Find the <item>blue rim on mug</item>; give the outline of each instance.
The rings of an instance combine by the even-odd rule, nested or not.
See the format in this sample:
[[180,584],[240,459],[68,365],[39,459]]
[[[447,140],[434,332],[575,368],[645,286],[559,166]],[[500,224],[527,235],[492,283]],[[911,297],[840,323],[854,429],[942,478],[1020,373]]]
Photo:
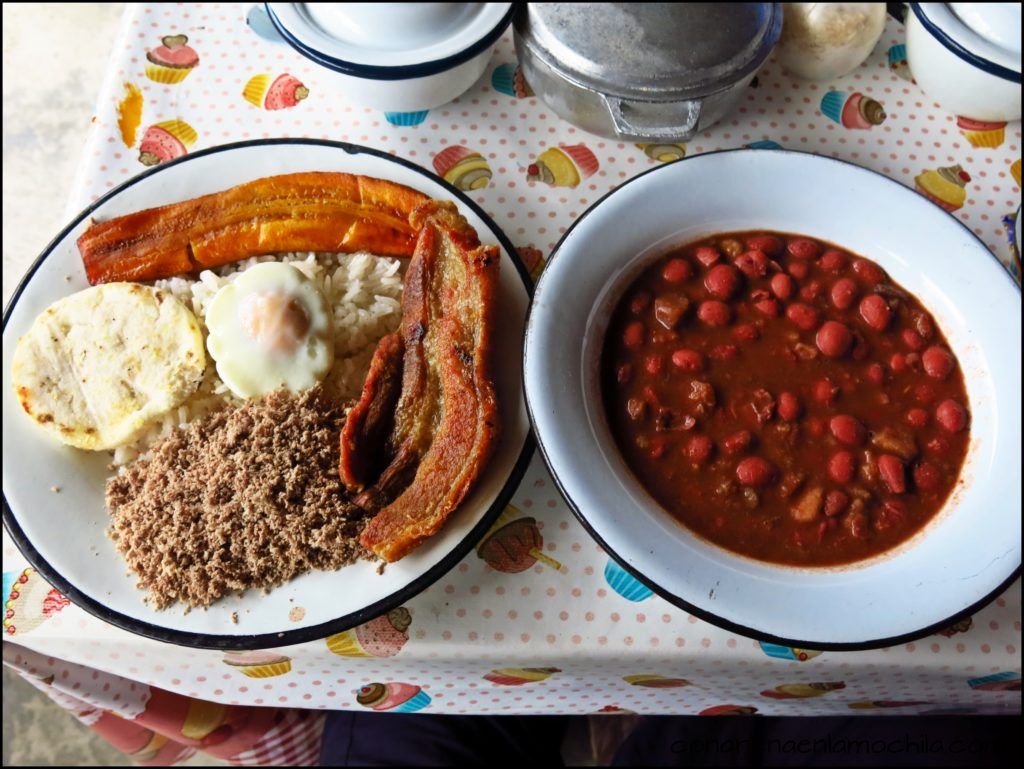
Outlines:
[[452,55],[439,59],[415,64],[391,66],[369,65],[339,59],[305,45],[289,32],[272,10],[270,3],[263,3],[268,17],[286,42],[301,54],[318,64],[332,70],[355,77],[377,80],[401,80],[424,77],[446,71],[473,58],[494,44],[510,25],[516,8],[516,4],[511,4],[508,10],[488,33],[468,47]]
[[960,59],[985,72],[1014,83],[1022,84],[1022,73],[1008,68],[974,53],[966,49],[935,24],[926,14],[920,3],[910,3],[910,8],[925,29],[940,43]]

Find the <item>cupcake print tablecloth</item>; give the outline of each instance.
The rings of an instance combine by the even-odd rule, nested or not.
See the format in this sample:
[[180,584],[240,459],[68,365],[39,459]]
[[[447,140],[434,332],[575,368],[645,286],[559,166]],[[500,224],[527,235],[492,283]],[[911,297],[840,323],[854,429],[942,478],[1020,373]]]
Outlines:
[[[162,645],[112,628],[80,610],[42,580],[3,534],[4,661],[141,763],[168,763],[200,750],[245,764],[315,761],[324,708],[433,713],[863,714],[1013,713],[1020,712],[1020,582],[972,617],[918,642],[875,651],[842,653],[780,647],[751,640],[711,626],[659,599],[606,556],[574,519],[537,456],[508,509],[480,545],[444,578],[405,605],[344,634],[290,648],[227,654]],[[138,4],[126,12],[68,209],[69,214],[148,167],[218,143],[281,136],[333,139],[375,146],[433,170],[472,196],[506,232],[534,273],[573,219],[620,182],[656,164],[722,148],[779,146],[842,158],[886,174],[933,200],[970,227],[1019,280],[1020,264],[1007,229],[1020,204],[1020,124],[981,124],[945,114],[919,90],[905,64],[902,27],[892,19],[873,56],[853,74],[829,83],[797,82],[772,62],[759,74],[736,113],[686,144],[634,145],[592,136],[558,119],[532,93],[517,67],[510,35],[503,37],[484,77],[459,100],[429,112],[384,114],[350,103],[332,76],[277,40],[265,16],[243,4]]]

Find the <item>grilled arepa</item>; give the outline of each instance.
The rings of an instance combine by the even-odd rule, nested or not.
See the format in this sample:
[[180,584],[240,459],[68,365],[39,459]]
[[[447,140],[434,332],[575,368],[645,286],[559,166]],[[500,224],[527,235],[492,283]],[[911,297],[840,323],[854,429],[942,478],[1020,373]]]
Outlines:
[[55,302],[37,317],[29,331],[19,339],[12,363],[12,382],[22,407],[34,421],[64,443],[81,449],[102,450],[130,442],[154,421],[183,402],[199,385],[207,362],[199,323],[191,311],[168,292],[132,283],[112,283],[87,289]]

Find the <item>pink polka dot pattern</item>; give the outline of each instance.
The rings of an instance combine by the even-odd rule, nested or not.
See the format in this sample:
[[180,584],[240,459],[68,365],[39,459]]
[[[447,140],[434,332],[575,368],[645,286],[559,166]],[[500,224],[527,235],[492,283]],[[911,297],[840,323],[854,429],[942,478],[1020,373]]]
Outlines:
[[[281,650],[292,661],[289,673],[264,680],[223,674],[222,653],[154,644],[104,624],[73,606],[5,647],[5,661],[36,683],[52,678],[48,691],[85,712],[100,706],[127,715],[137,708],[151,685],[221,703],[309,708],[354,708],[355,692],[371,683],[412,682],[430,692],[434,713],[593,713],[610,704],[635,713],[696,713],[730,703],[769,715],[878,713],[862,703],[888,703],[887,713],[904,714],[959,709],[997,714],[1020,712],[1019,694],[968,686],[968,680],[1020,672],[1020,581],[967,622],[914,644],[867,652],[815,654],[783,649],[767,654],[757,643],[707,624],[655,595],[631,602],[604,579],[608,558],[568,510],[539,457],[534,458],[512,502],[519,518],[534,519],[532,560],[520,571],[472,552],[445,578],[406,604],[414,619],[401,655],[393,658],[337,656],[321,641]],[[147,125],[183,120],[197,132],[191,152],[226,142],[284,136],[321,138],[367,144],[453,176],[522,250],[534,275],[571,220],[622,181],[660,162],[632,144],[592,136],[561,121],[536,97],[516,98],[491,84],[494,70],[516,60],[510,36],[503,37],[485,76],[457,101],[433,110],[416,125],[394,125],[378,112],[351,103],[332,75],[289,49],[263,41],[245,26],[243,6],[209,4],[202,7],[139,4],[118,43],[72,199],[73,211],[142,171],[138,143]],[[888,69],[885,51],[903,40],[903,30],[892,20],[874,55],[857,71],[833,84],[795,82],[770,63],[734,114],[686,144],[686,155],[767,142],[841,158],[881,172],[912,188],[923,171],[960,165],[969,176],[963,205],[953,213],[1005,263],[1010,259],[1001,217],[1020,205],[1020,190],[1009,169],[1021,152],[1020,124],[1007,125],[1001,145],[974,147],[917,87]],[[202,63],[179,84],[160,84],[144,77],[145,53],[164,28],[187,34]],[[293,74],[310,92],[295,109],[255,109],[241,94],[252,75],[260,72]],[[850,130],[819,111],[826,92],[860,93],[884,105],[885,121],[866,130]],[[137,84],[145,100],[139,137],[131,148],[121,142],[115,109],[125,80]],[[797,692],[816,691],[810,684],[842,681],[846,685],[814,697],[772,698],[759,694],[784,685]],[[4,533],[3,571],[19,571],[27,565]],[[527,684],[504,686],[485,677],[494,670],[516,670]],[[633,686],[626,678],[686,679],[688,686]],[[548,182],[540,165],[559,154],[566,159]]]

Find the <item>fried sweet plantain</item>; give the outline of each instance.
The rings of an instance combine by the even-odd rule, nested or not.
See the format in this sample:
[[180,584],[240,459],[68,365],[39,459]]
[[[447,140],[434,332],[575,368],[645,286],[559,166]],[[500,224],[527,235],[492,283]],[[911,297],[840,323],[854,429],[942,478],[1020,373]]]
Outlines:
[[343,173],[307,172],[262,178],[213,194],[92,224],[77,240],[89,282],[95,284],[117,281],[149,281],[218,266],[261,254],[293,251],[352,252],[364,250],[383,256],[411,257],[416,241],[417,228],[409,222],[413,209],[427,201],[428,197],[410,188],[389,181]]

